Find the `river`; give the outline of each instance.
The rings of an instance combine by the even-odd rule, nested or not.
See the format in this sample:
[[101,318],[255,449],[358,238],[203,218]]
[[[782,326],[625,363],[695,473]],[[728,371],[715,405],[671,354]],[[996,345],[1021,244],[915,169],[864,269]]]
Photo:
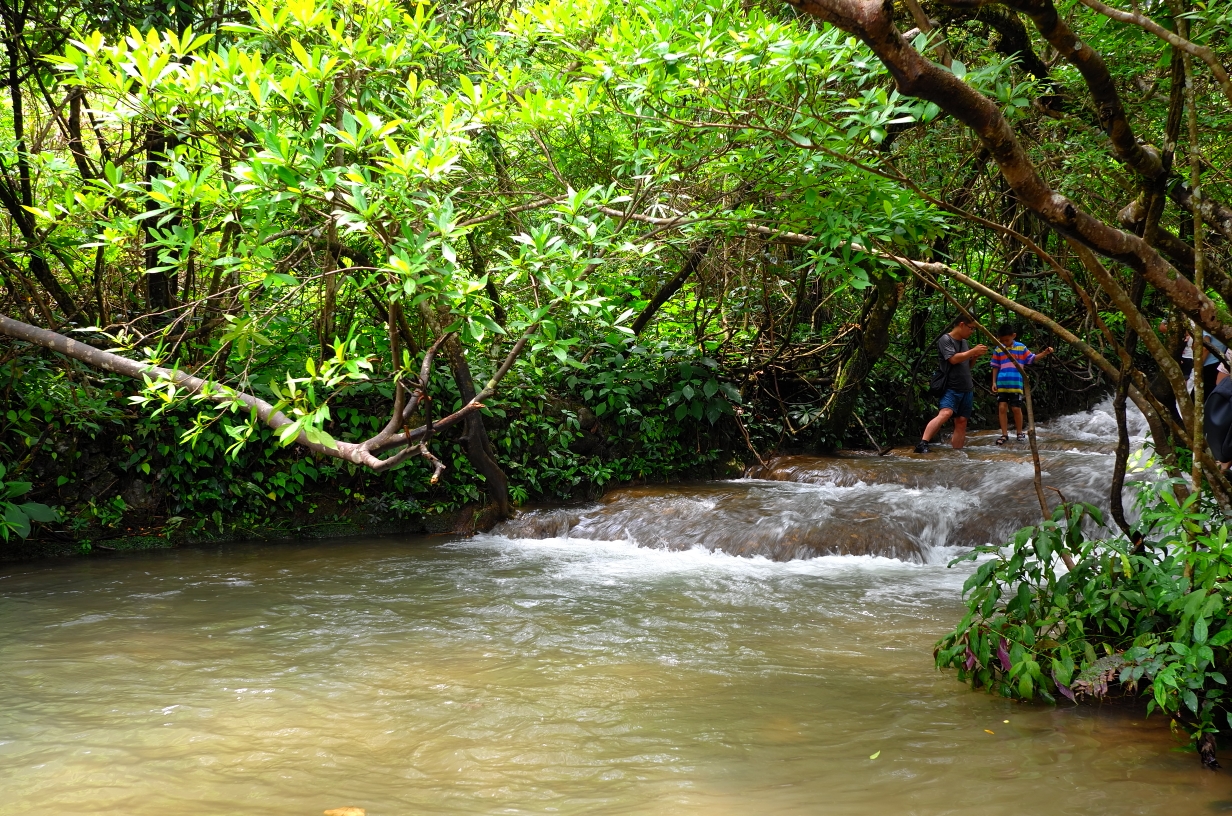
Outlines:
[[[350,804],[375,816],[410,814],[1083,814],[1154,814],[1232,810],[1232,784],[1180,751],[1165,722],[1133,708],[1026,705],[975,693],[932,666],[931,644],[960,618],[963,570],[944,566],[953,553],[1031,517],[1030,465],[1021,448],[1000,451],[982,434],[965,454],[777,460],[747,481],[618,491],[590,508],[531,512],[492,534],[473,538],[386,539],[207,548],[7,567],[0,571],[0,814],[313,814]],[[1058,421],[1042,432],[1048,481],[1075,498],[1099,498],[1110,470],[1107,409]]]

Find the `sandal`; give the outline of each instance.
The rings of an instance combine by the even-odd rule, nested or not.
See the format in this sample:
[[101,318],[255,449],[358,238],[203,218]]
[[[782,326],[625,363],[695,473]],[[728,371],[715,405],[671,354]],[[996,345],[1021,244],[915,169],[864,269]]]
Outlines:
[[1003,435],[994,442],[995,446],[1003,446],[1008,443],[1009,439],[1008,436]]

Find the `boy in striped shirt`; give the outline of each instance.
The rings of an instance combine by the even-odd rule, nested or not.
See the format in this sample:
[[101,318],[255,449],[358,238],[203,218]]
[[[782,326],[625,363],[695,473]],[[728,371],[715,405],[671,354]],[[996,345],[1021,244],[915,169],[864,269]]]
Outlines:
[[1024,440],[1022,412],[1024,387],[1023,375],[1018,366],[1026,367],[1054,352],[1052,346],[1035,355],[1022,343],[1017,341],[1017,333],[1014,325],[1006,323],[998,328],[997,335],[1000,346],[991,357],[992,375],[992,391],[997,395],[999,417],[1002,434],[995,444],[1001,446],[1008,442],[1008,411],[1012,407],[1014,416],[1018,442]]

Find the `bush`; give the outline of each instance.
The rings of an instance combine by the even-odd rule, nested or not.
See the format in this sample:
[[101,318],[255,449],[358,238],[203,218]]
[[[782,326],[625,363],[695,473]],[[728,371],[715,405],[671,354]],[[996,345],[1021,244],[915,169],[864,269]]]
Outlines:
[[[1232,558],[1227,521],[1217,516],[1214,506],[1185,491],[1180,480],[1136,483],[1140,519],[1131,536],[1090,537],[1087,532],[1104,523],[1098,508],[1078,503],[1061,504],[1048,522],[1020,530],[1005,547],[982,546],[952,563],[985,559],[963,586],[969,610],[955,630],[939,641],[934,652],[938,668],[957,668],[960,679],[1006,697],[1055,701],[1056,697],[1101,699],[1116,695],[1146,697],[1148,714],[1158,709],[1184,728],[1209,767],[1214,767],[1215,736],[1224,722],[1232,725],[1226,690],[1232,633],[1228,600]],[[1062,563],[1067,557],[1074,565],[1067,570]]]

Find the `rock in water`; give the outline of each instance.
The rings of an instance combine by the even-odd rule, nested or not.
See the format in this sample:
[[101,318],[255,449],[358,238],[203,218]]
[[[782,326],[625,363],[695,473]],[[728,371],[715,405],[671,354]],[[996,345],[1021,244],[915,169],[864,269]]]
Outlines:
[[325,816],[366,816],[366,810],[362,808],[348,806],[323,811]]

